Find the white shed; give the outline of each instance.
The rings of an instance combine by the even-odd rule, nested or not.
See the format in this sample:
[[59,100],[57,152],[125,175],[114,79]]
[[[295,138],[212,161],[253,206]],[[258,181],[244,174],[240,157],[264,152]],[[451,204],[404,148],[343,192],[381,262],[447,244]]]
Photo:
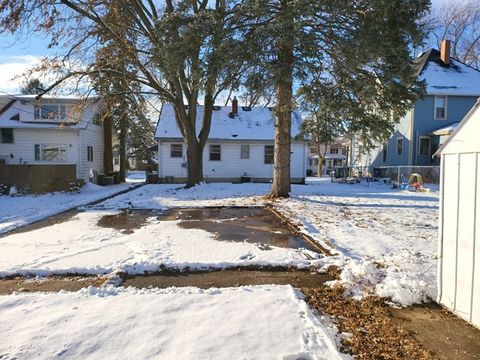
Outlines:
[[441,156],[440,215],[439,240],[438,280],[438,296],[437,301],[474,325],[480,327],[480,181],[480,98],[449,138],[435,154]]

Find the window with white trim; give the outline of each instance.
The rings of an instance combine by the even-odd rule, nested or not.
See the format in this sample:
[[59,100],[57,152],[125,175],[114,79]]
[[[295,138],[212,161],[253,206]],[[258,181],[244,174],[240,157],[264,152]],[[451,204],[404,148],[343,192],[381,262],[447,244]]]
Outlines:
[[34,105],[34,118],[37,120],[66,120],[66,109],[65,105],[47,104],[43,104],[39,105]]
[[209,157],[210,161],[220,161],[221,159],[221,145],[210,145],[209,148]]
[[446,111],[447,107],[447,97],[445,96],[435,96],[435,100],[434,119],[437,120],[445,120],[447,117]]
[[430,155],[430,137],[424,136],[419,138],[419,155],[425,156],[426,155]]
[[66,160],[66,145],[41,144],[35,144],[34,147],[35,161],[48,161],[57,162]]
[[338,154],[339,152],[339,148],[337,147],[331,147],[330,150],[330,154]]
[[92,162],[93,162],[93,146],[87,146],[87,161]]
[[267,164],[273,164],[274,162],[274,146],[272,145],[265,145],[264,148],[264,163]]
[[241,151],[240,152],[240,158],[243,159],[249,159],[250,157],[250,153],[249,149],[250,149],[248,144],[244,144],[240,146]]
[[0,143],[14,143],[13,130],[14,129],[8,128],[2,128],[1,130],[0,128],[1,134],[0,139]]
[[403,155],[403,138],[399,137],[398,139],[397,137],[397,143],[396,152],[397,156],[399,156]]
[[183,156],[183,144],[170,144],[170,157],[173,158],[182,158]]

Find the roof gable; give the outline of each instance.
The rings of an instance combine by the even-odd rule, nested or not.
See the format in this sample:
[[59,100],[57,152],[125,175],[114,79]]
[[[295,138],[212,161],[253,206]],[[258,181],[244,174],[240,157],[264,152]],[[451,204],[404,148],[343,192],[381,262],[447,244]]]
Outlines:
[[[230,117],[231,107],[225,106],[213,111],[209,139],[226,140],[273,140],[275,124],[274,114],[268,107],[254,107],[248,108],[239,106],[238,111],[238,116]],[[182,138],[176,122],[174,110],[172,104],[163,104],[155,134],[155,138],[159,139]],[[296,110],[292,114],[292,137],[298,135],[300,125],[302,120],[300,115]],[[204,112],[204,106],[197,106],[196,131],[197,129],[197,136],[200,130]]]

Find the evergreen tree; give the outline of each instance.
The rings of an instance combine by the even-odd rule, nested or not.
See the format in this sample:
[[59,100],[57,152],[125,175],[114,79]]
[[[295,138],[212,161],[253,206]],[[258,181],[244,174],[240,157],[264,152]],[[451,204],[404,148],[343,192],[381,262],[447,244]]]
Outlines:
[[244,26],[255,29],[255,40],[264,44],[262,53],[257,57],[264,69],[273,75],[276,97],[276,111],[274,177],[271,195],[275,197],[286,197],[290,190],[290,114],[294,105],[293,82],[298,83],[305,93],[309,91],[321,94],[326,89],[335,89],[339,99],[328,98],[337,103],[336,107],[347,106],[345,121],[351,132],[359,131],[367,144],[371,144],[391,132],[396,121],[407,111],[411,104],[422,92],[422,84],[418,83],[410,64],[409,50],[411,46],[420,43],[424,37],[424,29],[420,20],[429,8],[429,0],[373,0],[360,1],[257,0],[246,0],[239,11],[243,17]]

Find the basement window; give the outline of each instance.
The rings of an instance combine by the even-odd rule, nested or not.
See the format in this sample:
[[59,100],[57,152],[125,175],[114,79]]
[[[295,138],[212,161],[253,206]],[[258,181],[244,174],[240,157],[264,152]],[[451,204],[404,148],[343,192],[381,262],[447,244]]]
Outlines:
[[272,145],[265,145],[264,150],[264,163],[267,164],[273,164],[274,162],[274,146]]
[[221,159],[221,145],[210,145],[209,147],[210,161],[220,161]]

